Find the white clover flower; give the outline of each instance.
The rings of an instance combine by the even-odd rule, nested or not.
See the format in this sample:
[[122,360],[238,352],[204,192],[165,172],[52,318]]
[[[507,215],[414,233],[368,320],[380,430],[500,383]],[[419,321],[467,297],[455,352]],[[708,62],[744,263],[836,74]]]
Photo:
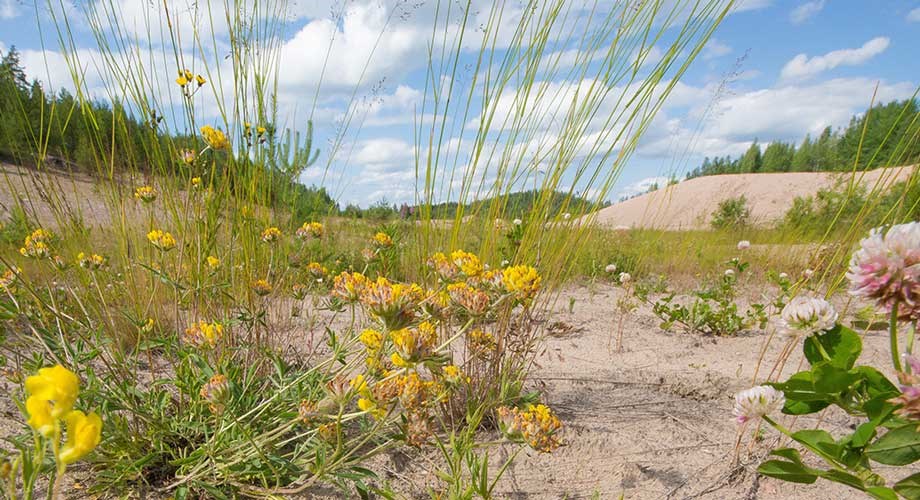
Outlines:
[[522,220],[518,218],[517,218],[512,221],[512,222],[514,225],[519,226],[522,224]]
[[788,279],[788,274],[784,272],[782,272],[778,274],[779,279],[784,280]]
[[609,273],[613,273],[617,271],[617,267],[616,265],[611,263],[612,264],[608,264],[605,268],[605,272]]
[[733,414],[739,424],[744,424],[750,421],[755,420],[776,411],[781,409],[785,402],[784,394],[770,386],[761,385],[739,392],[735,397],[735,402]]
[[732,269],[727,269],[724,271],[724,275],[727,277],[732,277],[735,275],[735,271]]
[[751,245],[750,241],[746,240],[742,240],[737,243],[737,250],[741,251],[749,249]]
[[810,278],[813,276],[814,272],[814,270],[809,268],[810,269],[806,269],[803,274],[806,279]]
[[571,214],[567,212],[563,214],[563,220],[569,220],[571,218]]
[[632,279],[630,274],[626,272],[623,272],[618,275],[618,280],[621,284],[625,284],[631,281],[631,279]]
[[778,329],[791,337],[808,336],[832,329],[837,322],[838,314],[832,305],[827,301],[821,298],[812,297],[805,295],[800,295],[791,299],[784,307],[777,322]]
[[505,259],[506,260],[502,260],[500,264],[501,267],[505,267],[509,265],[510,264],[509,260]]

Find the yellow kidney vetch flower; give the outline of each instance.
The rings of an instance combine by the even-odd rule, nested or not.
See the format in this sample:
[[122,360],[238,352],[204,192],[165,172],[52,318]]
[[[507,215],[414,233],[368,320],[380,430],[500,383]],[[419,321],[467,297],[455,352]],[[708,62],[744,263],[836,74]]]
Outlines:
[[149,185],[145,185],[136,188],[133,196],[143,202],[148,203],[155,201],[158,195],[157,190],[153,187]]
[[26,379],[25,386],[30,399],[41,400],[49,405],[49,415],[54,418],[59,418],[72,409],[79,391],[79,379],[74,373],[60,365],[40,369],[36,375],[31,376]]
[[479,257],[474,254],[461,250],[457,250],[451,253],[450,258],[453,264],[463,273],[467,276],[473,277],[478,275],[483,272],[484,267]]
[[147,235],[148,241],[161,251],[169,251],[176,247],[177,242],[171,233],[158,230],[152,230]]
[[383,232],[377,232],[372,239],[372,241],[376,246],[381,247],[389,247],[393,245],[393,241],[391,237],[387,234]]
[[261,240],[266,243],[274,243],[280,240],[282,236],[282,233],[280,229],[276,227],[268,227],[262,231],[261,236]]
[[206,260],[207,266],[211,269],[213,270],[218,269],[221,263],[220,259],[214,256],[208,256]]
[[60,451],[59,460],[64,464],[70,464],[82,458],[96,447],[100,443],[102,422],[100,417],[94,412],[87,415],[78,410],[73,410],[66,415],[64,419],[67,430],[67,438]]
[[541,283],[541,278],[534,267],[523,265],[519,265],[506,268],[502,273],[502,281],[506,290],[510,293],[514,294],[517,299],[526,302],[530,301],[537,293],[540,289]]

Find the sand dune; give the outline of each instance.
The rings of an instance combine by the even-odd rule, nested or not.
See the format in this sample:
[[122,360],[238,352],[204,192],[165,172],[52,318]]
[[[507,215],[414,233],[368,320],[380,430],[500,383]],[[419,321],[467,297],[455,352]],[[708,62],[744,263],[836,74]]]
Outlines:
[[832,188],[839,185],[844,186],[854,180],[865,187],[868,192],[886,187],[899,180],[906,180],[915,167],[899,167],[860,172],[854,176],[848,173],[819,173],[805,172],[719,175],[696,178],[610,206],[597,213],[597,221],[607,226],[667,229],[706,229],[710,227],[711,214],[723,200],[744,195],[751,211],[752,223],[759,225],[768,225],[782,218],[797,196],[813,195],[823,188]]

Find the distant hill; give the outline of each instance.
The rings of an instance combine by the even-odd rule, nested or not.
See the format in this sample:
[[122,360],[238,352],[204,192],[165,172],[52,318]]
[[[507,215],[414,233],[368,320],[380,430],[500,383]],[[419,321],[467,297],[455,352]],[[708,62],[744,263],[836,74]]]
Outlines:
[[[587,213],[606,207],[610,203],[597,204],[575,195],[569,200],[567,192],[556,191],[550,195],[550,214],[554,215],[563,210],[574,214]],[[509,218],[523,218],[531,214],[533,208],[542,194],[534,190],[529,190],[507,194],[505,216]],[[432,207],[432,218],[439,219],[451,219],[455,217],[458,207],[456,202],[437,204]],[[488,198],[466,204],[464,210],[464,214],[469,215],[481,210],[487,210],[494,198]]]
[[[792,205],[796,197],[815,195],[819,190],[833,188],[842,182],[848,182],[853,174],[835,172],[794,172],[790,173],[732,174],[698,177],[612,205],[599,211],[596,215],[598,223],[612,227],[649,228],[678,230],[709,229],[712,214],[722,200],[744,196],[751,211],[751,222],[756,225],[770,225],[781,219]],[[857,173],[857,181],[871,191],[875,186],[889,186],[894,182],[907,180],[914,167],[900,167],[874,170]]]

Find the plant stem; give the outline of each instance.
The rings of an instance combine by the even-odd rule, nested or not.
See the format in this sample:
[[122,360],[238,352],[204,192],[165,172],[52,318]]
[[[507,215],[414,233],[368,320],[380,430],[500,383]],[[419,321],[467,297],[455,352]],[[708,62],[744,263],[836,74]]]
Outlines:
[[898,348],[897,335],[898,311],[899,305],[896,300],[892,306],[890,318],[890,347],[893,365],[897,373],[902,371],[900,360],[900,356]]

